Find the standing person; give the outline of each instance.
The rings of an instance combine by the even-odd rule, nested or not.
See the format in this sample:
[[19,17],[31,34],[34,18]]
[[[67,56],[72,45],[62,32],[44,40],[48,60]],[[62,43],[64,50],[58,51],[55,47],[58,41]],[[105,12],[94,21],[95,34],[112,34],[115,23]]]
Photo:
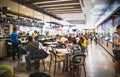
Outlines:
[[120,26],[119,24],[116,28],[116,31],[113,35],[113,46],[114,44],[113,50],[115,61],[115,70],[117,75],[115,76],[120,77]]
[[78,35],[77,35],[75,39],[76,39],[76,43],[78,44],[80,39]]
[[62,36],[57,34],[55,37],[56,42],[60,42],[61,37]]
[[68,39],[68,43],[71,43],[72,41],[72,36],[69,34],[67,38]]
[[34,38],[35,41],[39,41],[40,35],[38,31],[36,35]]
[[94,40],[97,45],[98,39],[98,34],[96,33],[94,37]]
[[16,55],[17,52],[17,56],[18,60],[20,57],[20,53],[18,45],[19,44],[18,39],[19,35],[17,33],[17,28],[15,27],[14,26],[13,31],[11,35],[12,48],[12,59],[15,60],[17,59],[15,57]]
[[90,34],[90,42],[92,45],[93,36],[92,31]]

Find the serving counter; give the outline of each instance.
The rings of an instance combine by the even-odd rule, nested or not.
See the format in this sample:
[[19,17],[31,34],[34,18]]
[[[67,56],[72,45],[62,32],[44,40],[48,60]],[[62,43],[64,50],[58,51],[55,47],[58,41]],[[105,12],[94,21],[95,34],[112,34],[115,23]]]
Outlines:
[[[0,38],[0,58],[3,58],[11,54],[8,54],[11,52],[7,50],[10,50],[8,49],[9,47],[8,46],[8,42],[10,42],[10,36],[2,38]],[[22,43],[24,43],[26,38],[28,37],[26,36],[20,36],[21,42]]]
[[7,55],[6,48],[6,41],[4,39],[0,39],[0,58],[5,57]]
[[109,54],[110,55],[113,57],[114,57],[112,49],[113,49],[113,45],[112,42],[106,41],[108,40],[100,39],[98,41],[99,43]]

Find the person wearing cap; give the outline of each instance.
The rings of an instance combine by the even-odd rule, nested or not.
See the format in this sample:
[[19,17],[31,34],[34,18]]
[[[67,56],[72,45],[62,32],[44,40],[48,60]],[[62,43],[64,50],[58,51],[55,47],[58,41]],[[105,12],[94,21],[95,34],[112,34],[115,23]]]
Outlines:
[[68,41],[68,39],[64,37],[61,37],[60,42],[63,46],[64,47],[66,47],[66,45]]

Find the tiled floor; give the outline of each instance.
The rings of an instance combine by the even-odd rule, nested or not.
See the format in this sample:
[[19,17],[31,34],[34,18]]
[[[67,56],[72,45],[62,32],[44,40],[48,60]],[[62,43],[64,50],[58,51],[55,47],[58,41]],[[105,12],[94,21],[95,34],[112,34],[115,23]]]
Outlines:
[[[96,44],[92,43],[94,44],[89,44],[88,46],[88,50],[89,54],[86,58],[86,69],[87,77],[114,77],[115,74],[114,69],[114,65],[113,67],[114,62],[113,64],[112,59],[100,45]],[[3,64],[7,64],[7,63],[17,68],[15,68],[15,73],[14,77],[29,77],[29,73],[30,75],[33,71],[34,72],[33,66],[31,71],[27,71],[25,68],[25,64],[22,64],[16,67],[17,63],[15,62],[8,61],[2,62],[0,60],[0,65],[1,63]],[[60,68],[58,71],[57,69],[56,75],[55,77],[71,77],[71,76],[70,72],[65,72],[63,73]],[[46,69],[45,73],[49,74],[52,76],[50,77],[54,77],[53,75],[53,67],[52,70],[49,72],[48,64],[49,66],[49,59],[46,59],[45,62]],[[42,72],[44,72],[42,63],[41,65],[40,70]],[[81,77],[84,77],[83,68],[82,70]],[[77,73],[75,76],[76,77],[80,77]],[[53,64],[52,65],[54,68]]]

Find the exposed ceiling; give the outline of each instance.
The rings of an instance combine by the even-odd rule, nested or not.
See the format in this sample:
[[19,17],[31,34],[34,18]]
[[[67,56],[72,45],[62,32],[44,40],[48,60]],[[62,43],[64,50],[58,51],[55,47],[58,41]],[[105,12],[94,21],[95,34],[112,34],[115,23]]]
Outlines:
[[[83,10],[82,12],[82,6],[84,6],[84,4],[83,0],[34,0],[30,1],[33,2],[31,3],[41,8],[50,13],[54,14],[59,17],[66,21],[67,21],[72,24],[85,24],[85,19],[84,15],[82,15]],[[81,17],[78,17],[79,16]]]
[[[46,12],[57,17],[62,19],[63,20],[67,21],[72,24],[83,24],[87,23],[85,21],[85,15],[83,14],[82,7],[84,7],[84,3],[83,0],[11,0],[17,2],[18,2],[22,4],[31,8],[33,8],[33,7],[37,9],[39,10],[37,11],[41,11],[38,9],[42,9]],[[28,1],[29,5],[24,3],[27,3]],[[71,17],[72,15],[73,17],[73,18]],[[29,6],[31,5],[32,7]]]
[[56,14],[60,14],[71,13],[78,13],[82,12],[81,6],[79,0],[32,0],[31,2],[35,5],[44,9],[49,12]]
[[[60,21],[66,21],[72,24],[76,24],[79,25],[83,24],[87,26],[92,26],[91,23],[94,24],[96,23],[98,19],[101,15],[103,13],[105,6],[106,8],[106,3],[110,1],[111,0],[0,0],[0,7],[2,7],[4,5],[8,6],[10,9],[8,10],[12,10],[14,12],[18,13],[18,2],[19,3],[23,5],[19,5],[19,13],[22,14],[27,15],[33,17],[34,14],[34,17],[42,20],[46,22],[59,22],[61,24],[62,22]],[[16,1],[14,2],[13,2],[11,1]],[[32,10],[33,8],[34,10],[34,11]],[[63,20],[58,20],[61,19]],[[16,4],[15,2],[16,2],[17,2]]]

